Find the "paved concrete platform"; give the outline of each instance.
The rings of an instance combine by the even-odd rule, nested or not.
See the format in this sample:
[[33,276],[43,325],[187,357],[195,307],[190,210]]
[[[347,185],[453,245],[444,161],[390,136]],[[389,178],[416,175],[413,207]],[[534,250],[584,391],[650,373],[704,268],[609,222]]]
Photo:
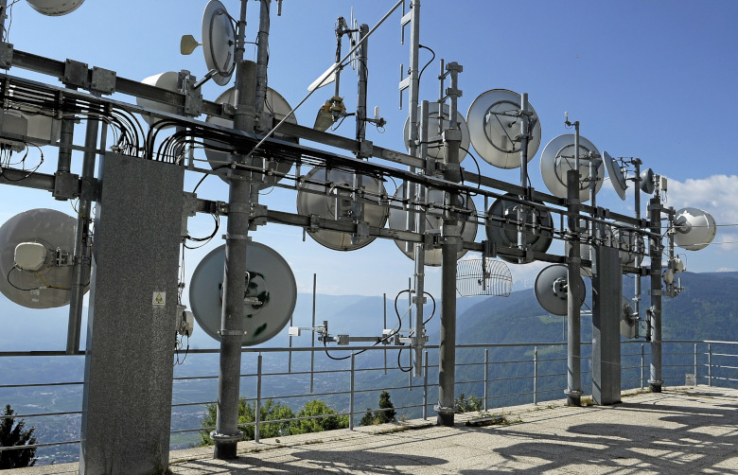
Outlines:
[[[738,474],[738,390],[698,386],[693,388],[670,388],[661,394],[637,393],[624,396],[622,404],[611,406],[566,407],[562,400],[489,412],[504,415],[507,423],[478,427],[465,424],[480,416],[476,414],[457,415],[455,427],[437,427],[430,421],[415,420],[403,423],[295,436],[239,444],[239,458],[226,462],[212,459],[212,447],[172,452],[172,472],[177,475],[306,474],[338,473],[383,474],[452,474],[475,475],[498,473],[595,474],[696,474]],[[77,473],[76,463],[58,466],[6,471],[6,473],[21,475]]]

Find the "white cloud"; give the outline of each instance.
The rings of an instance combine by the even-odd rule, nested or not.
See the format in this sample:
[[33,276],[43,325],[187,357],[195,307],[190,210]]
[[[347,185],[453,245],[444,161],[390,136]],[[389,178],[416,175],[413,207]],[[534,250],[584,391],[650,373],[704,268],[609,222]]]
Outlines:
[[735,272],[735,269],[727,267],[721,267],[716,270],[716,272]]

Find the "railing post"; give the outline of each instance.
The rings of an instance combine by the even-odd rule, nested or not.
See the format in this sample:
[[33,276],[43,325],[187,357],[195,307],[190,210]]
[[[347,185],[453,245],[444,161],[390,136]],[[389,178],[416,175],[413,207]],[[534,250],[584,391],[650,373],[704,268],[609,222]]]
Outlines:
[[257,359],[257,380],[256,397],[255,420],[255,434],[254,439],[255,443],[260,443],[260,439],[261,407],[261,399],[262,377],[262,354],[260,353]]
[[641,344],[641,390],[646,385],[645,382],[645,376],[644,372],[646,367],[646,347],[647,346],[642,343]]
[[423,390],[423,408],[422,412],[423,416],[423,420],[427,420],[428,393],[428,380],[429,360],[429,356],[428,351],[425,351],[425,356],[424,354],[425,362],[424,389]]
[[485,349],[484,379],[484,389],[483,394],[484,398],[483,405],[484,412],[488,411],[488,385],[489,363],[489,349]]
[[349,426],[349,430],[354,431],[354,418],[355,388],[355,354],[352,352],[350,360],[351,365],[350,368],[350,403]]
[[711,344],[708,344],[708,385],[712,387],[712,353]]
[[536,406],[538,401],[537,394],[537,389],[538,367],[538,348],[534,346],[533,360],[534,364],[533,385],[533,402]]
[[698,345],[696,342],[694,345],[694,364],[693,362],[694,370],[694,375],[695,385],[699,385],[698,378]]

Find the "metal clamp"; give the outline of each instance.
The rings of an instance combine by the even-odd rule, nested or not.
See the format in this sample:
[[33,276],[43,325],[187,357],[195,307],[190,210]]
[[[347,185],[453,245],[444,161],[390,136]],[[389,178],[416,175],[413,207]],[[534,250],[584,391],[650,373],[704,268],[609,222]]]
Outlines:
[[79,87],[85,89],[89,89],[90,85],[88,78],[88,65],[82,62],[66,59],[62,82],[66,85]]
[[222,336],[241,336],[245,334],[246,334],[246,332],[241,330],[234,330],[222,329],[218,331],[218,334]]
[[456,413],[456,408],[454,407],[447,407],[443,406],[439,403],[435,405],[434,404],[434,409],[437,413],[442,414],[452,414]]
[[216,431],[211,431],[209,435],[211,439],[215,442],[238,442],[242,440],[243,436],[243,432],[239,431],[234,434],[221,434],[214,432]]
[[9,69],[12,67],[13,51],[13,45],[8,43],[0,43],[0,69]]
[[90,90],[104,94],[113,94],[115,91],[117,72],[94,66],[92,70]]

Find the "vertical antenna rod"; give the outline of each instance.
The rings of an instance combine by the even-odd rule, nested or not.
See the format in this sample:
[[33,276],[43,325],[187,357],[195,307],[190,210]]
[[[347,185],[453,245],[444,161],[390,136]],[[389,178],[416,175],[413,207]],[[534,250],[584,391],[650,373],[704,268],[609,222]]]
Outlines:
[[[256,96],[255,100],[256,116],[261,119],[263,116],[264,107],[266,98],[267,88],[268,51],[270,27],[270,6],[271,0],[261,0],[260,5],[260,20],[257,38],[258,47],[257,52],[257,69]],[[261,131],[267,131],[271,129],[273,125],[272,123],[264,124],[259,122],[257,126]]]

